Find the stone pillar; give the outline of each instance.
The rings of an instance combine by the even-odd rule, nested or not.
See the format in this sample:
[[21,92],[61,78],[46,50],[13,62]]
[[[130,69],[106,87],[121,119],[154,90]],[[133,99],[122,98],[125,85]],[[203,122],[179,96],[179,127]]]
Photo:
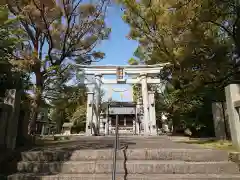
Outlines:
[[105,124],[105,135],[109,135],[109,124],[108,119]]
[[138,99],[136,106],[136,121],[137,119],[136,128],[136,133],[139,134],[141,133],[140,126],[141,128],[140,124],[141,120],[140,119],[142,115],[141,109],[141,105],[142,105],[140,100]]
[[136,134],[138,134],[139,136],[140,132],[140,124],[137,120],[136,123]]
[[137,125],[137,121],[136,118],[133,118],[133,126],[132,124],[133,130],[133,134],[136,135],[137,134],[137,130],[136,127],[137,129],[136,123]]
[[46,131],[45,129],[46,129],[45,123],[44,125],[43,123],[41,130],[41,136],[44,136]]
[[92,130],[93,126],[93,103],[94,93],[92,92],[87,92],[87,106],[86,123],[85,134],[87,135],[91,135],[93,134]]
[[104,124],[102,120],[100,118],[100,133],[103,134],[104,134],[105,130],[104,131],[105,127],[104,129]]
[[10,116],[11,112],[11,110],[12,110],[10,106],[5,104],[1,104],[0,107],[1,107],[0,122],[0,148],[4,149],[5,147],[6,149],[6,140],[7,132],[8,120]]
[[149,129],[149,106],[148,108],[149,104],[148,92],[147,81],[147,75],[145,74],[141,74],[141,78],[142,92],[143,103],[144,115],[143,123],[144,129],[144,135],[148,135],[150,134]]
[[102,75],[100,74],[95,74],[95,78],[96,82],[95,88],[96,100],[95,98],[96,102],[95,100],[96,105],[95,103],[96,107],[96,117],[97,119],[96,124],[97,134],[99,134],[100,126],[100,109],[101,101],[100,103],[101,98],[100,95],[101,85],[101,81]]
[[105,126],[105,135],[109,135],[109,118],[110,120],[109,113],[109,104],[108,104],[106,112],[106,119],[105,123],[106,121]]
[[124,127],[126,127],[126,123],[127,119],[126,121],[126,116],[124,116]]
[[13,89],[9,89],[11,90],[7,90],[5,100],[4,98],[4,103],[10,105],[12,110],[10,116],[8,120],[7,132],[6,141],[6,145],[7,149],[14,149],[16,145],[16,141],[18,129],[19,116],[20,112],[21,95],[21,91],[20,91]]
[[232,142],[234,147],[238,150],[240,150],[240,124],[239,113],[235,107],[234,104],[235,101],[240,100],[240,85],[236,84],[231,84],[225,87],[226,104],[227,106],[227,111],[229,118],[229,123],[231,135]]
[[214,125],[215,135],[217,139],[226,139],[226,134],[225,119],[224,108],[223,110],[224,106],[223,102],[215,102],[213,103],[212,104],[212,110]]
[[137,120],[138,116],[137,105],[135,107],[135,116],[133,120],[134,120],[133,123],[133,134],[136,135],[137,133]]
[[112,130],[111,117],[109,117],[109,122],[108,120],[109,128],[108,130],[109,134],[112,134]]
[[[144,132],[144,125],[142,120],[140,124],[139,123],[140,129],[140,133],[141,135],[145,135]],[[143,119],[143,118],[142,117],[142,119]]]
[[91,122],[92,126],[92,134],[97,135],[99,135],[100,123],[99,125],[98,116],[99,118],[96,105],[95,100],[93,104],[92,103],[93,106],[92,123]]
[[105,129],[103,120],[103,116],[101,114],[100,119],[100,134],[105,134]]
[[150,91],[149,92],[149,110],[150,114],[149,112],[150,118],[150,129],[151,135],[157,135],[156,119],[155,105],[155,101],[154,92]]

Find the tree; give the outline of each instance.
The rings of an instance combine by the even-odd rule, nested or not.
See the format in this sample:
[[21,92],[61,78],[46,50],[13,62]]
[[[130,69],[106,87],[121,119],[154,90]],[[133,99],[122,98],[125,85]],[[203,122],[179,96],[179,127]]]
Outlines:
[[215,27],[220,29],[221,34],[222,38],[229,39],[231,44],[231,49],[229,61],[231,61],[232,66],[229,69],[228,73],[227,73],[222,77],[218,79],[219,80],[214,83],[221,83],[224,85],[228,84],[229,81],[239,81],[240,76],[239,68],[240,64],[239,60],[240,54],[240,37],[239,33],[240,27],[240,5],[239,1],[235,1],[233,0],[227,1],[221,0],[219,1],[215,0],[212,0],[208,1],[204,1],[202,2],[202,6],[200,14],[201,21],[205,23],[209,23],[213,25]]
[[[174,1],[167,1],[143,0],[139,1],[131,0],[119,0],[123,6],[124,14],[123,19],[130,25],[131,29],[129,37],[139,42],[139,47],[136,52],[141,58],[145,64],[155,64],[169,62],[172,64],[164,68],[162,72],[162,79],[167,80],[172,87],[165,97],[166,107],[170,115],[174,116],[179,121],[182,115],[193,111],[200,108],[206,102],[205,100],[208,93],[207,89],[211,89],[215,92],[223,90],[218,90],[215,83],[222,82],[222,78],[225,78],[226,74],[232,71],[233,64],[232,57],[232,41],[220,25],[226,22],[226,17],[217,15],[209,16],[207,20],[205,11],[209,10],[211,13],[216,12],[224,14],[226,6],[216,1],[186,1],[182,0]],[[227,21],[232,22],[229,16]],[[217,27],[216,22],[221,22]],[[209,6],[214,4],[213,8]]]
[[35,124],[39,108],[44,98],[44,92],[52,89],[53,85],[53,79],[61,77],[62,72],[69,68],[69,65],[76,63],[90,63],[93,61],[103,58],[104,54],[101,52],[94,51],[94,47],[102,40],[106,39],[110,31],[106,26],[104,21],[106,8],[107,8],[109,1],[103,0],[91,3],[85,3],[80,0],[63,0],[59,1],[49,0],[6,0],[10,11],[15,16],[21,18],[19,22],[19,27],[23,29],[27,35],[27,38],[24,44],[25,49],[25,53],[20,55],[20,57],[24,57],[25,62],[27,60],[27,65],[28,71],[34,74],[34,78],[35,85],[33,90],[34,96],[33,117],[30,124],[33,134],[35,130]]
[[201,79],[205,80],[205,81],[214,79],[218,76],[225,73],[222,71],[218,73],[216,71],[220,68],[219,65],[226,62],[226,56],[229,51],[228,41],[219,37],[217,33],[218,29],[214,28],[211,24],[201,22],[197,16],[201,9],[199,1],[190,2],[183,8],[177,8],[182,1],[174,2],[176,1],[132,1],[127,0],[123,2],[126,8],[124,12],[124,19],[132,28],[129,36],[133,39],[138,40],[141,46],[138,50],[145,52],[145,63],[150,64],[165,62],[169,62],[173,65],[168,68],[169,73],[167,75],[171,75],[172,80],[176,74],[179,78],[179,74],[182,79],[179,86],[184,86],[193,83],[191,79],[196,80],[196,84]]
[[87,102],[86,96],[86,92],[84,88],[77,86],[65,86],[62,90],[60,94],[58,94],[58,98],[57,98],[51,102],[52,106],[51,115],[50,119],[52,119],[57,125],[59,130],[60,130],[63,123],[66,122],[73,122],[74,124],[75,125],[80,124],[85,121],[86,107],[86,100]]
[[0,97],[3,97],[6,89],[26,89],[29,84],[29,74],[26,74],[28,73],[22,71],[12,64],[12,62],[17,60],[19,59],[15,57],[14,53],[18,47],[18,46],[22,41],[22,39],[17,38],[16,34],[22,34],[23,32],[19,29],[15,27],[14,26],[17,19],[12,19],[8,20],[8,10],[7,6],[1,4],[0,9],[0,87],[1,85],[0,92]]

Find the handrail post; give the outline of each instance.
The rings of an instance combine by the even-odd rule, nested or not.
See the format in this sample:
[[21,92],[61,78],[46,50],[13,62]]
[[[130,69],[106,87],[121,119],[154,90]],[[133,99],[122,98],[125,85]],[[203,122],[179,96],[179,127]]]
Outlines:
[[117,146],[119,146],[118,143],[119,143],[118,140],[119,142],[118,135],[118,127],[119,115],[116,116],[115,132],[115,137],[114,148],[113,159],[113,163],[112,176],[112,180],[116,180],[116,165],[117,155],[117,151],[119,147]]

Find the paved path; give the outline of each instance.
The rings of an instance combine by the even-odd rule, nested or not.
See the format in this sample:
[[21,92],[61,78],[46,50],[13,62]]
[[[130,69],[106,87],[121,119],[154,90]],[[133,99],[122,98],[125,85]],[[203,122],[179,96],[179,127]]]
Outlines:
[[[115,137],[113,136],[92,137],[74,136],[76,137],[71,137],[71,140],[60,142],[45,146],[33,148],[31,151],[41,150],[43,149],[54,150],[58,149],[67,150],[71,150],[92,149],[105,149],[112,148],[114,147],[114,143]],[[161,148],[182,149],[199,149],[203,147],[196,145],[177,142],[174,142],[167,136],[147,137],[139,136],[123,136],[121,137],[120,138],[120,146],[123,146],[128,145],[128,148]]]

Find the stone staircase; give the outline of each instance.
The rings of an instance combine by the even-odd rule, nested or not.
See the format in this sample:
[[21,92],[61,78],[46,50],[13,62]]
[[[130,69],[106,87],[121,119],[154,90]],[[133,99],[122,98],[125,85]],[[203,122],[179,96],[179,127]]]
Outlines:
[[[118,151],[117,158],[117,180],[167,180],[171,179],[180,180],[198,180],[202,179],[215,180],[219,179],[222,180],[240,180],[239,168],[237,164],[228,161],[228,152],[207,149],[189,148],[184,149],[182,148],[140,148],[125,148]],[[18,173],[9,176],[8,180],[91,180],[111,180],[112,176],[113,150],[109,148],[104,149],[84,149],[71,151],[62,149],[54,149],[37,150],[25,152],[22,153],[22,161],[17,164]]]

